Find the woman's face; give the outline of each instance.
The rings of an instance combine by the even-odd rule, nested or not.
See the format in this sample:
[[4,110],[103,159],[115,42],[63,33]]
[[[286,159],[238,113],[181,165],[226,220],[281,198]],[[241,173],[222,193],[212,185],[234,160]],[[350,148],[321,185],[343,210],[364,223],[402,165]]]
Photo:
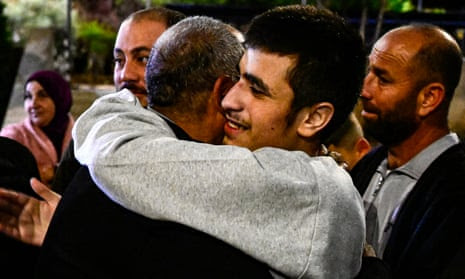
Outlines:
[[55,115],[55,105],[53,101],[46,92],[40,84],[36,81],[29,81],[26,85],[26,91],[24,97],[24,107],[26,112],[31,120],[33,124],[39,127],[45,127],[51,122]]

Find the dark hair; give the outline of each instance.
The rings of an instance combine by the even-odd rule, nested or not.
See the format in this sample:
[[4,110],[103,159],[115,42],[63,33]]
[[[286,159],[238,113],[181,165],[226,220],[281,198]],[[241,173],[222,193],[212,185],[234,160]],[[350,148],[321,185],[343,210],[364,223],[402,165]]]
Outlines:
[[295,56],[296,62],[293,68],[289,70],[288,80],[294,94],[289,121],[293,120],[297,112],[302,108],[321,102],[329,102],[333,104],[335,109],[334,115],[330,122],[321,133],[322,140],[326,137],[347,118],[348,114],[352,111],[360,92],[365,73],[366,61],[366,53],[360,36],[340,17],[325,9],[318,9],[312,6],[293,5],[274,8],[256,17],[252,21],[246,36],[245,47],[283,55]]
[[422,87],[431,82],[439,82],[444,85],[446,98],[449,103],[460,80],[463,60],[462,53],[456,41],[445,31],[434,25],[422,23],[415,23],[402,27],[419,33],[424,37],[425,42],[411,60],[415,63],[412,65],[418,73],[418,86]]
[[160,21],[165,23],[167,27],[169,27],[175,24],[181,20],[185,18],[185,15],[181,12],[162,7],[152,7],[154,8],[149,8],[137,11],[129,15],[124,21],[128,21],[130,20],[136,22],[144,20],[156,21]]
[[191,110],[198,113],[204,113],[206,106],[206,99],[213,88],[215,81],[222,76],[238,76],[237,66],[243,53],[243,49],[239,41],[231,32],[227,25],[217,20],[207,17],[196,16],[184,19],[164,32],[154,45],[146,69],[146,80],[148,91],[149,107],[157,106],[162,107],[170,106],[184,110]]

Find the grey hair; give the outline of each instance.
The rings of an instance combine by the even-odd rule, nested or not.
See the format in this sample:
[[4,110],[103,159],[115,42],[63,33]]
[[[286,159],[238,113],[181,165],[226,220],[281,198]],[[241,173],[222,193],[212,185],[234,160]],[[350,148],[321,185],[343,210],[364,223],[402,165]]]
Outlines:
[[206,101],[217,79],[222,76],[235,77],[239,75],[238,64],[243,54],[243,49],[241,44],[231,31],[228,25],[218,20],[203,16],[187,17],[168,29],[161,35],[155,44],[150,55],[146,70],[146,80],[148,91],[149,106],[153,108],[170,106],[184,110],[189,109],[198,113],[204,112],[206,107]]

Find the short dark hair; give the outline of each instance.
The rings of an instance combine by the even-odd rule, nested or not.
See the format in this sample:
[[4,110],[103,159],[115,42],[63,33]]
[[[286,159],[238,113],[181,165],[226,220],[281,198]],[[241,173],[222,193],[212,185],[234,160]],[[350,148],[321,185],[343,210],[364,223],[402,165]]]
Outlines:
[[462,68],[463,58],[461,50],[453,37],[444,30],[437,26],[425,23],[413,23],[409,25],[401,27],[420,33],[425,40],[425,42],[411,60],[415,63],[412,66],[418,74],[418,87],[422,87],[432,82],[439,82],[443,84],[445,88],[446,99],[450,102],[454,94],[456,88],[460,80]]
[[343,123],[354,107],[361,90],[366,68],[366,52],[361,38],[344,19],[325,9],[319,9],[313,6],[291,5],[272,9],[258,16],[253,19],[247,32],[245,44],[246,48],[258,49],[266,52],[284,55],[295,56],[296,62],[293,68],[289,70],[288,77],[289,84],[293,90],[294,94],[289,121],[293,120],[297,112],[303,108],[321,102],[331,102],[335,109],[334,115],[330,122],[321,133],[321,139],[325,138],[337,127]]
[[157,21],[164,22],[166,25],[166,27],[170,27],[186,17],[183,13],[177,11],[162,7],[153,7],[151,8],[143,9],[135,12],[129,15],[124,21],[132,21],[136,22],[144,20]]
[[222,76],[229,77],[238,77],[238,64],[243,54],[243,48],[241,44],[231,31],[229,26],[216,19],[203,16],[188,17],[168,29],[159,37],[152,50],[146,69],[146,78],[149,106],[153,108],[170,106],[175,110],[190,110],[199,114],[204,113],[207,105],[206,99],[212,90],[217,79]]

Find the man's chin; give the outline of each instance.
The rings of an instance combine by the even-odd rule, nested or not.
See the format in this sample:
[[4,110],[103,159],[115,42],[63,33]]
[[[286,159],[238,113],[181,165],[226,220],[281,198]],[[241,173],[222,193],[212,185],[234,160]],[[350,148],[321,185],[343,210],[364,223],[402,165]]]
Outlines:
[[148,102],[147,98],[147,94],[146,93],[138,92],[132,92],[134,95],[135,96],[139,99],[139,102],[143,105],[141,106],[147,107]]

